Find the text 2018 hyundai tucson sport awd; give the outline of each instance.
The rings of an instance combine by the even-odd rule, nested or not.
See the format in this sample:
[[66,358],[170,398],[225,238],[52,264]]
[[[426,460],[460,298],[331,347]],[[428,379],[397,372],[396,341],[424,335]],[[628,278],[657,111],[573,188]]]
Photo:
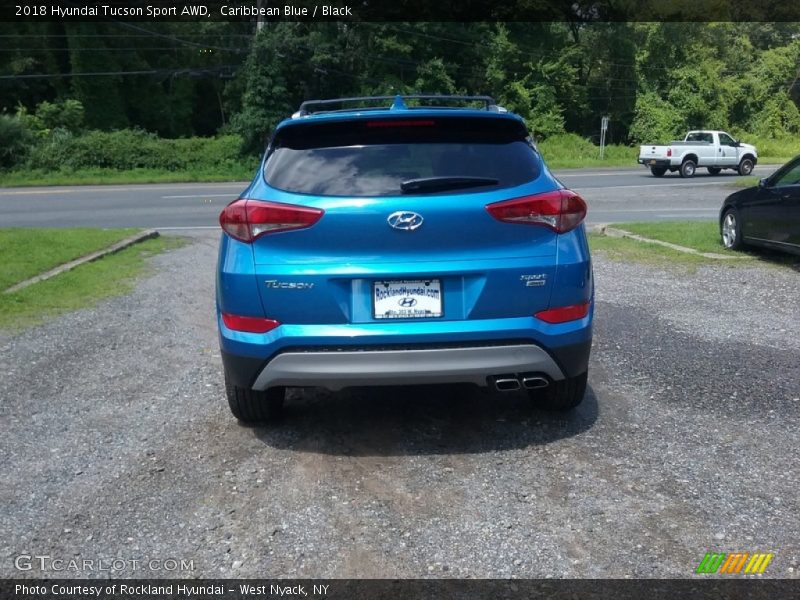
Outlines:
[[[584,227],[586,204],[549,173],[521,118],[496,106],[488,96],[457,99],[485,103],[484,109],[459,106],[407,106],[410,100],[421,103],[430,97],[406,96],[387,100],[382,107],[328,110],[336,101],[310,101],[276,127],[257,176],[241,196],[221,212],[222,235],[217,272],[217,316],[228,399],[233,415],[246,422],[269,419],[278,415],[288,386],[321,386],[333,390],[354,386],[468,382],[507,391],[525,389],[542,407],[565,411],[579,404],[585,393],[593,314],[593,275]],[[442,105],[453,97],[431,100]]]

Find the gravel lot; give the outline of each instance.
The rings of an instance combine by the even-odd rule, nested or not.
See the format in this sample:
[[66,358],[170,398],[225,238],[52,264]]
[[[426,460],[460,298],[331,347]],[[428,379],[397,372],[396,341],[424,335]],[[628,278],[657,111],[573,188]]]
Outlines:
[[[787,268],[716,265],[695,271],[613,262],[596,255],[597,299],[595,343],[588,396],[579,410],[566,418],[529,410],[522,395],[497,395],[466,386],[292,392],[284,424],[254,429],[237,424],[226,408],[212,312],[217,233],[203,232],[188,246],[154,258],[155,271],[131,294],[61,318],[19,336],[0,335],[0,503],[0,577],[93,576],[110,574],[15,570],[14,559],[21,554],[127,562],[117,576],[344,577],[690,577],[706,551],[775,552],[765,577],[797,577],[800,552],[798,417],[800,410],[800,275]],[[147,560],[193,560],[194,571],[147,570]]]

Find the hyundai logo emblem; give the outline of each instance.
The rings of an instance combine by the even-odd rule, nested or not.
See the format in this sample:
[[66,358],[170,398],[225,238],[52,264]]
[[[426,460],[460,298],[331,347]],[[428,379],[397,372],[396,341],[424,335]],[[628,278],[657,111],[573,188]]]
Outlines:
[[412,308],[417,304],[417,300],[411,297],[406,297],[398,300],[398,305],[404,308]]
[[394,229],[406,231],[412,231],[420,227],[423,222],[423,217],[415,212],[407,211],[398,211],[391,214],[387,219],[388,224]]

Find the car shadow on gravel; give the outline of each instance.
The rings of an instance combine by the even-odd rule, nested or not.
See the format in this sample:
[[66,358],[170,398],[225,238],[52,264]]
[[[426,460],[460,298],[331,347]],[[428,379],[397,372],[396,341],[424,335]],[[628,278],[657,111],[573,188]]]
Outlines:
[[499,393],[468,385],[442,385],[369,388],[354,388],[335,393],[320,389],[293,389],[288,396],[285,416],[279,423],[251,428],[254,435],[265,444],[278,449],[346,456],[388,456],[478,453],[515,449],[545,444],[580,434],[593,426],[598,416],[597,398],[590,385],[581,406],[568,413],[553,413],[533,408],[525,393]]

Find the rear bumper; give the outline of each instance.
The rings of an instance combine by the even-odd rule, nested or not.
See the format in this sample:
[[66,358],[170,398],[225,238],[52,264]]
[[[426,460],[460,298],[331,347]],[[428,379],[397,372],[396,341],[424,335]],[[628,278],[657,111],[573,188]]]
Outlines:
[[237,386],[261,390],[277,386],[317,386],[335,390],[353,386],[459,383],[473,383],[483,387],[492,376],[531,374],[544,375],[555,382],[587,371],[591,343],[589,339],[582,342],[548,351],[535,343],[521,342],[495,345],[407,348],[383,348],[345,349],[339,348],[304,350],[295,348],[281,352],[267,360],[234,355],[223,351],[222,358],[228,378]]
[[540,347],[533,345],[515,345],[463,348],[445,348],[402,350],[383,350],[348,352],[286,352],[278,355],[263,368],[252,387],[258,391],[275,386],[320,386],[335,390],[350,386],[369,385],[431,384],[464,382],[485,385],[488,377],[510,373],[542,373],[554,380],[564,379],[564,375],[553,359]]
[[672,167],[670,159],[654,159],[642,158],[638,158],[638,163],[646,166],[647,167],[652,167],[668,168]]

